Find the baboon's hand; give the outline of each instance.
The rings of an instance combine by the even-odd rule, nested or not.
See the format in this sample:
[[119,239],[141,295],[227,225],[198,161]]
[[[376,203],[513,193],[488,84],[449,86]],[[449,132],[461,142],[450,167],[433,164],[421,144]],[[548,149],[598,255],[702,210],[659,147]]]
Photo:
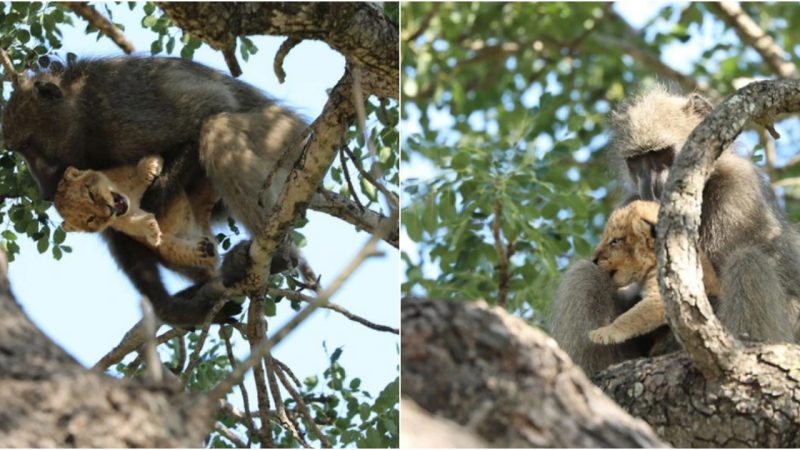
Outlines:
[[588,334],[591,341],[597,344],[611,344],[623,342],[630,337],[618,329],[612,326],[605,326],[592,331]]

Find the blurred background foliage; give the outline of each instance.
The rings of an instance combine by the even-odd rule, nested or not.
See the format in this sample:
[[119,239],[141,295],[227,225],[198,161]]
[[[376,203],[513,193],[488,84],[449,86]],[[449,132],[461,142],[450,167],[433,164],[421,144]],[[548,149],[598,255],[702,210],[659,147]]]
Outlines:
[[[800,37],[800,19],[794,4],[679,3],[627,2],[615,3],[492,3],[404,3],[401,9],[403,168],[403,258],[405,270],[403,293],[450,299],[486,299],[546,328],[548,305],[561,273],[570,260],[589,257],[610,211],[621,199],[615,172],[608,162],[608,113],[626,96],[652,83],[666,83],[683,92],[697,91],[717,102],[754,78],[796,77]],[[800,165],[794,151],[798,141],[798,120],[789,118],[775,125],[783,137],[776,142],[754,127],[742,135],[737,150],[749,155],[765,169],[792,221],[800,220]],[[748,20],[774,40],[757,49],[742,22]]]

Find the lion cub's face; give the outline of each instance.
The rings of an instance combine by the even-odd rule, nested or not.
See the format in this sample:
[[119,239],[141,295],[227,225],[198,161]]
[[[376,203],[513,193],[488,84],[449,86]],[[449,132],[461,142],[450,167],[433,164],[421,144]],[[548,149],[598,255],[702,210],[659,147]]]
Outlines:
[[124,215],[129,210],[129,200],[124,194],[117,192],[116,187],[103,173],[91,170],[82,171],[69,166],[58,185],[54,200],[54,204],[64,220],[62,226],[65,231],[87,231],[94,232],[104,230],[115,217]]
[[635,201],[612,212],[607,222],[602,238],[593,255],[593,262],[609,274],[616,286],[620,287],[629,285],[634,282],[642,282],[650,271],[654,268],[656,263],[655,252],[655,227],[659,205],[655,202]]

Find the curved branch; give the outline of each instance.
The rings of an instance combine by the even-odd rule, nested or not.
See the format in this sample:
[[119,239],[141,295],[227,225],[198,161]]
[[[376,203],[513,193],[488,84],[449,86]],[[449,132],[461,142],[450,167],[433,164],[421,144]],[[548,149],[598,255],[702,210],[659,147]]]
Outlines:
[[[369,209],[360,209],[356,203],[345,197],[331,191],[323,189],[319,189],[312,199],[309,205],[311,209],[337,217],[370,233],[376,233],[374,232],[385,225],[389,218]],[[389,232],[383,239],[395,248],[399,248],[399,222],[395,222]]]
[[343,55],[350,64],[361,67],[364,71],[364,87],[367,93],[381,97],[398,98],[399,88],[399,31],[397,25],[389,19],[379,7],[367,2],[343,2],[339,3],[321,2],[159,2],[158,4],[179,27],[206,42],[212,47],[219,50],[228,49],[238,36],[259,35],[283,35],[293,39],[307,39],[322,40]]
[[658,235],[663,237],[657,244],[657,253],[660,288],[669,325],[702,373],[709,379],[715,379],[737,367],[739,344],[721,325],[711,308],[701,283],[687,283],[683,280],[696,279],[701,272],[697,249],[703,188],[719,155],[734,141],[748,121],[752,120],[769,128],[775,116],[782,113],[800,111],[800,81],[783,80],[753,83],[739,90],[718,107],[694,130],[673,164],[665,190],[658,222]]
[[274,61],[273,68],[280,84],[284,83],[286,74],[283,68],[283,63],[285,58],[292,49],[303,40],[289,37],[281,44],[276,54]]

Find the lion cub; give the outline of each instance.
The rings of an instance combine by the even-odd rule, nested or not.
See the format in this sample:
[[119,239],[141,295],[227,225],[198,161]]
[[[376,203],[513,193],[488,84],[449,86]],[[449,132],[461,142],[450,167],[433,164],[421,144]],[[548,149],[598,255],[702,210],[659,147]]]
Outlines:
[[209,183],[205,183],[190,197],[183,191],[167,208],[165,213],[157,220],[154,214],[140,209],[140,202],[144,193],[163,169],[163,159],[159,156],[146,156],[136,165],[123,166],[101,171],[68,168],[58,185],[54,200],[55,207],[64,219],[62,227],[65,231],[83,231],[96,232],[111,227],[130,236],[155,250],[167,265],[179,268],[196,267],[207,270],[209,276],[216,270],[217,256],[211,235],[210,222],[211,210],[219,198]]
[[[591,331],[589,336],[592,341],[599,344],[619,343],[655,330],[666,323],[664,309],[659,290],[656,273],[655,230],[659,207],[657,202],[635,201],[612,212],[609,218],[601,240],[594,253],[593,260],[600,268],[608,273],[616,286],[620,288],[636,283],[640,286],[642,299],[630,309],[616,318],[611,324]],[[708,297],[718,297],[720,293],[719,283],[715,272],[705,255],[701,251],[700,255],[703,271],[703,280]]]

